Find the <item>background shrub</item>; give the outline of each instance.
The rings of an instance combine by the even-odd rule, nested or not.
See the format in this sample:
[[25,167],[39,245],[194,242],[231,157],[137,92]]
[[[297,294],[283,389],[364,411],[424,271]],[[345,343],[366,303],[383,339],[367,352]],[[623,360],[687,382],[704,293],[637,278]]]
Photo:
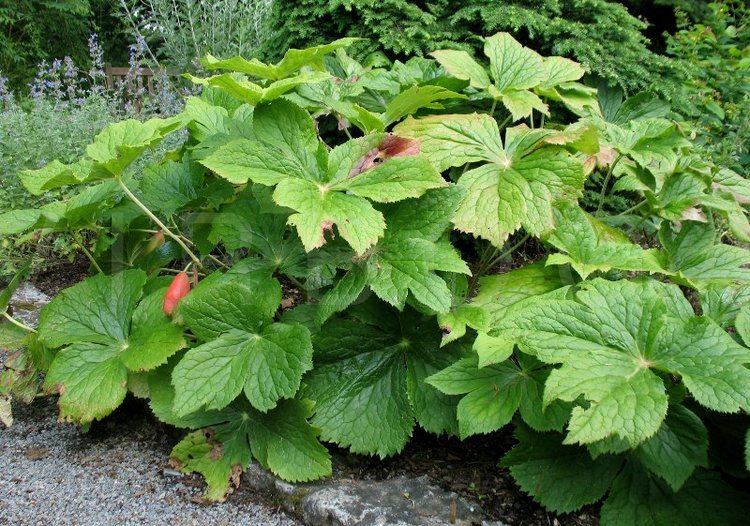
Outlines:
[[674,56],[679,64],[679,76],[681,91],[675,99],[675,109],[694,122],[699,141],[718,164],[729,166],[738,171],[746,171],[750,163],[750,11],[744,2],[730,1],[709,4],[710,13],[699,23],[690,25],[685,17],[681,17],[681,29],[668,39],[669,52]]
[[402,58],[411,54],[421,55],[441,47],[478,49],[482,43],[474,35],[490,34],[499,31],[508,31],[528,45],[547,54],[568,56],[580,62],[588,69],[632,92],[652,88],[667,95],[676,88],[671,82],[653,83],[655,76],[662,76],[671,69],[670,60],[649,50],[647,38],[642,33],[647,24],[631,15],[623,5],[603,0],[441,0],[428,3],[405,0],[307,0],[300,2],[275,2],[269,19],[271,36],[261,49],[267,58],[277,58],[285,49],[321,43],[343,36],[365,37],[370,40],[359,45],[360,56],[379,50],[393,57]]

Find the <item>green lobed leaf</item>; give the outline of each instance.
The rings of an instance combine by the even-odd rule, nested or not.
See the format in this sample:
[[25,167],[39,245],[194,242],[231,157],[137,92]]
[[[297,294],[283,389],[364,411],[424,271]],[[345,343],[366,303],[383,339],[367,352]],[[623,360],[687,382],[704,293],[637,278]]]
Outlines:
[[434,432],[455,430],[455,405],[445,396],[424,382],[425,377],[448,365],[445,360],[456,359],[450,355],[437,356],[440,334],[434,321],[408,309],[399,315],[381,303],[372,301],[361,306],[364,310],[357,310],[358,318],[334,319],[325,324],[314,337],[316,366],[306,377],[304,395],[316,402],[312,424],[321,429],[321,437],[357,453],[376,454],[382,458],[399,452],[410,438],[416,417],[423,426]]
[[622,526],[636,524],[648,526],[666,526],[676,524],[701,524],[732,525],[744,523],[750,508],[748,495],[734,489],[721,479],[718,474],[701,470],[688,480],[678,492],[674,492],[657,479],[650,477],[643,469],[629,463],[614,481],[610,492],[602,507],[601,514],[601,525],[606,526]]
[[564,252],[550,255],[547,260],[547,264],[570,264],[584,280],[593,272],[617,269],[632,271],[663,272],[656,249],[646,250],[633,243],[622,233],[591,216],[575,205],[560,205],[555,211],[556,227],[548,240],[555,248]]
[[747,282],[750,278],[750,269],[744,268],[750,261],[750,251],[740,247],[715,243],[715,233],[712,225],[686,220],[678,233],[666,222],[659,232],[659,238],[664,250],[666,268],[696,288],[702,289],[711,284],[727,284],[734,281]]
[[592,504],[603,497],[622,465],[622,459],[608,454],[593,460],[585,448],[574,445],[565,445],[559,433],[536,433],[519,424],[515,430],[519,443],[502,458],[501,465],[509,468],[514,479],[524,492],[529,494],[544,507],[557,513],[565,513],[574,511],[587,504]]
[[708,431],[698,416],[681,405],[672,405],[664,422],[657,433],[650,439],[639,446],[634,454],[644,466],[653,473],[663,478],[674,491],[678,491],[690,477],[698,466],[707,467],[708,461]]
[[561,429],[569,413],[564,404],[556,403],[544,408],[542,404],[542,392],[547,373],[540,363],[530,358],[520,358],[519,365],[509,360],[498,364],[480,368],[476,357],[461,359],[449,367],[429,377],[426,381],[448,395],[465,395],[458,404],[458,417],[460,434],[463,439],[471,435],[493,432],[508,424],[519,409],[522,417],[531,427],[541,430]]

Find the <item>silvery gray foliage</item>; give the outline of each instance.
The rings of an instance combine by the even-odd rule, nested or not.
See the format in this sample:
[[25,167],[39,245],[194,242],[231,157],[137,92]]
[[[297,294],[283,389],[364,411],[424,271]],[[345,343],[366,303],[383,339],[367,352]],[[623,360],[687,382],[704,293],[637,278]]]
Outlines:
[[274,0],[119,0],[123,15],[135,34],[156,45],[158,58],[174,66],[194,69],[196,59],[209,53],[223,58],[236,55],[249,56],[266,40],[266,20]]

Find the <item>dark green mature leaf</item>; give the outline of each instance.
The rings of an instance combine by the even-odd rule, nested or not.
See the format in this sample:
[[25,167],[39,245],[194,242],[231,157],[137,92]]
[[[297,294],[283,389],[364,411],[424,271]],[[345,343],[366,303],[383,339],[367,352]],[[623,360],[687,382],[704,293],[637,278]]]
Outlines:
[[212,223],[209,240],[217,244],[221,242],[228,250],[249,249],[251,254],[261,256],[265,265],[269,268],[291,276],[305,277],[307,270],[304,265],[307,259],[303,247],[298,238],[286,225],[287,215],[285,211],[273,203],[259,188],[253,188],[242,193],[237,200],[222,207]]
[[201,409],[223,409],[243,391],[252,406],[264,412],[275,407],[280,399],[293,397],[299,388],[302,375],[312,367],[312,347],[308,329],[300,325],[272,323],[273,317],[281,302],[281,289],[279,283],[264,273],[231,275],[205,282],[180,302],[179,313],[193,332],[206,342],[187,351],[173,371],[173,381],[176,391],[173,410],[178,418]]
[[311,411],[310,404],[297,400],[285,400],[267,413],[258,412],[244,403],[235,403],[223,410],[205,414],[204,420],[210,427],[187,435],[172,451],[173,462],[184,472],[199,472],[205,477],[208,487],[205,497],[209,500],[223,500],[230,489],[230,482],[235,486],[239,485],[240,476],[254,457],[264,468],[287,480],[303,482],[331,475],[331,464],[330,457],[325,447],[318,442],[315,429],[311,427],[307,421]]
[[575,445],[565,445],[559,433],[537,433],[519,424],[516,428],[516,433],[519,443],[502,458],[501,465],[508,467],[516,483],[527,493],[546,508],[559,513],[572,512],[587,504],[594,503],[604,496],[621,467],[623,460],[616,456],[604,455],[592,460],[586,448]]
[[647,472],[633,463],[629,463],[614,481],[609,495],[602,506],[600,523],[604,526],[629,526],[635,524],[649,526],[669,526],[677,524],[712,524],[729,526],[744,523],[750,510],[750,497],[745,493],[737,491],[722,480],[717,473],[700,470],[684,484],[680,490],[675,492],[659,480],[649,476]]
[[679,490],[690,477],[698,466],[707,467],[708,461],[708,432],[699,417],[682,405],[672,405],[669,410],[667,417],[657,433],[647,441],[638,447],[635,453],[636,458],[650,471],[664,479],[674,491]]
[[316,368],[306,376],[304,394],[316,402],[312,423],[321,429],[321,437],[358,453],[376,454],[382,458],[399,452],[409,440],[416,419],[423,428],[436,433],[456,431],[455,398],[443,395],[424,381],[426,377],[446,367],[457,358],[456,351],[439,350],[440,333],[434,321],[407,308],[401,315],[379,302],[370,302],[362,306],[366,311],[355,311],[358,317],[330,320],[314,337]]
[[458,404],[458,417],[460,434],[462,438],[475,434],[492,432],[508,424],[518,409],[525,423],[538,431],[561,430],[569,416],[569,405],[557,402],[544,407],[542,401],[544,383],[549,373],[548,368],[531,357],[519,355],[518,363],[508,360],[498,364],[480,368],[476,357],[462,359],[436,374],[429,377],[426,381],[447,395],[465,395]]
[[190,163],[190,159],[186,157],[180,162],[168,161],[163,164],[150,165],[144,169],[143,174],[138,183],[138,188],[141,199],[151,210],[160,212],[168,217],[178,210],[198,198],[198,190],[203,178]]

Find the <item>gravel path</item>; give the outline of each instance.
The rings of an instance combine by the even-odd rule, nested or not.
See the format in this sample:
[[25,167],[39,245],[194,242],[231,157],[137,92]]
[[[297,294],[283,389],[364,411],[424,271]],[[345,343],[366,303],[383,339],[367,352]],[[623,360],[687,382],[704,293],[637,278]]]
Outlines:
[[262,503],[264,499],[243,485],[224,503],[207,506],[197,502],[203,490],[201,480],[191,476],[182,476],[168,468],[167,461],[171,446],[180,438],[172,430],[155,422],[138,403],[131,403],[103,422],[95,424],[88,434],[82,434],[76,427],[57,423],[54,399],[41,399],[30,406],[14,405],[15,424],[9,429],[0,428],[0,524],[5,525],[177,525],[251,525],[294,526],[300,523]]

